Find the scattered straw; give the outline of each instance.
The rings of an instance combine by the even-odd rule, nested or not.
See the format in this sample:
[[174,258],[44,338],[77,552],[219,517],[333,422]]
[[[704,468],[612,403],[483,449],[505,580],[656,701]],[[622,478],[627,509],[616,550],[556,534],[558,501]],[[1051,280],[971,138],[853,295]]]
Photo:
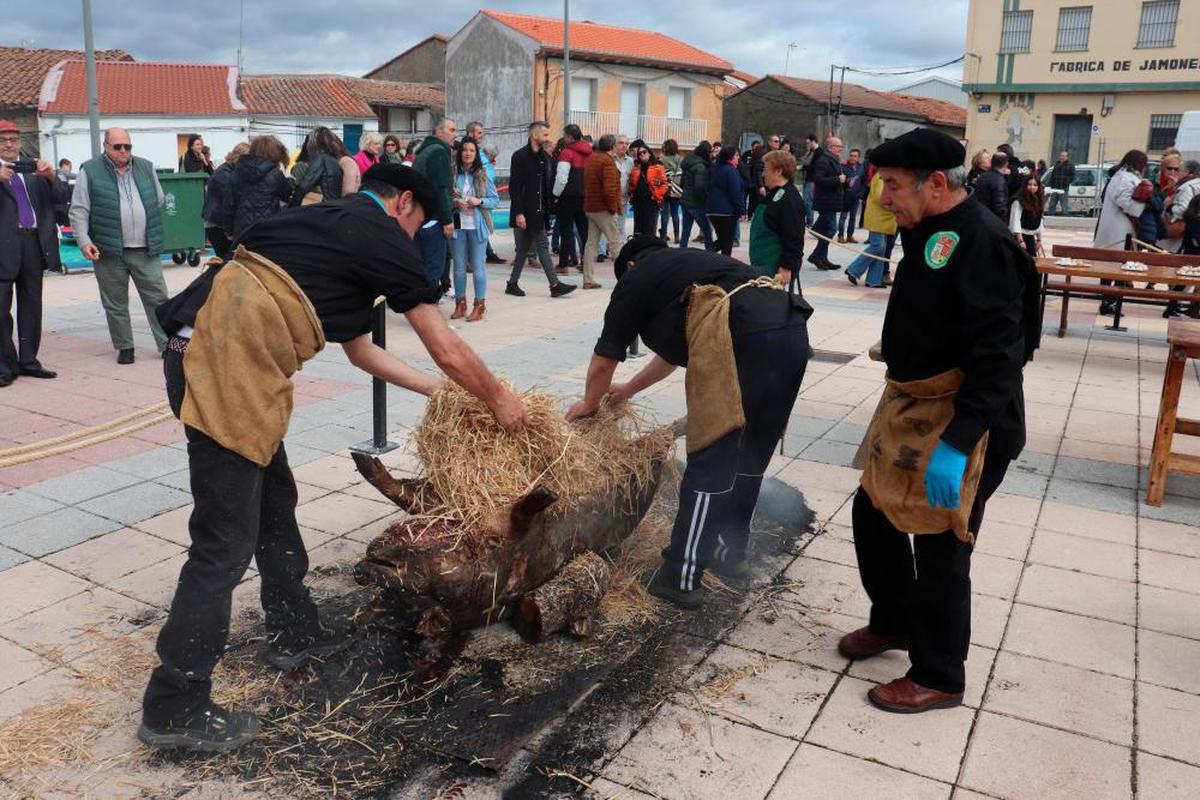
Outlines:
[[601,407],[595,416],[577,423],[567,423],[553,396],[531,390],[521,395],[531,421],[521,433],[511,434],[502,430],[485,404],[462,388],[452,384],[430,397],[424,418],[413,433],[417,456],[436,502],[430,507],[419,509],[421,515],[443,523],[426,529],[457,537],[483,531],[486,518],[541,485],[559,496],[551,513],[562,513],[578,506],[583,500],[626,484],[632,474],[643,487],[652,477],[651,454],[665,452],[673,436],[668,428],[642,435],[641,420],[628,404]]
[[7,780],[24,782],[41,774],[46,769],[71,764],[93,763],[91,748],[102,727],[112,718],[111,709],[90,698],[78,698],[59,703],[51,703],[28,709],[0,725],[0,774]]

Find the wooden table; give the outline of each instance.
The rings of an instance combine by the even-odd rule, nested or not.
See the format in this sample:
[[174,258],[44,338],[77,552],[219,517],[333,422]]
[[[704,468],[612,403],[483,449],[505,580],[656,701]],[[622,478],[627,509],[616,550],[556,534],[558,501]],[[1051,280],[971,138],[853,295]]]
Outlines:
[[1174,434],[1200,436],[1200,420],[1178,418],[1177,412],[1182,383],[1188,358],[1200,358],[1200,321],[1173,319],[1168,324],[1167,340],[1170,350],[1165,373],[1152,451],[1146,502],[1153,506],[1162,506],[1168,472],[1200,474],[1200,457],[1170,452]]
[[[1112,330],[1124,330],[1120,324],[1122,302],[1127,298],[1134,302],[1166,303],[1171,302],[1194,302],[1199,300],[1194,292],[1088,284],[1072,284],[1074,278],[1102,279],[1193,288],[1200,286],[1200,277],[1186,277],[1179,274],[1177,268],[1186,265],[1200,265],[1200,257],[1056,245],[1053,249],[1054,257],[1040,257],[1036,259],[1037,269],[1042,276],[1042,301],[1041,310],[1043,317],[1047,295],[1054,292],[1062,296],[1058,337],[1064,336],[1066,332],[1070,298],[1072,294],[1117,299]],[[1121,269],[1121,264],[1129,260],[1147,264],[1148,272],[1129,272]],[[1056,260],[1063,257],[1084,261],[1081,266],[1058,266]],[[1059,276],[1063,280],[1051,281],[1050,276]]]

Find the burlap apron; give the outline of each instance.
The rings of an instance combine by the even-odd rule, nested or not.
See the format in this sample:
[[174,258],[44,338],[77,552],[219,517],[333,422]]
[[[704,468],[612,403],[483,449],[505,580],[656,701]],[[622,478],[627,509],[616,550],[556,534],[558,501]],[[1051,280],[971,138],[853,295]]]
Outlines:
[[687,309],[685,330],[688,347],[688,365],[685,375],[685,390],[687,405],[686,449],[688,454],[696,453],[734,431],[742,429],[746,423],[729,325],[729,300],[739,291],[747,287],[785,289],[781,284],[766,278],[758,278],[740,285],[727,293],[718,285],[697,285],[693,287]]
[[887,384],[854,463],[863,469],[861,483],[874,505],[898,530],[913,534],[930,534],[953,530],[959,539],[973,544],[975,531],[969,530],[969,520],[983,467],[988,438],[986,432],[969,456],[960,492],[960,503],[958,509],[930,508],[924,484],[925,471],[941,435],[953,417],[955,396],[964,378],[962,370],[954,369],[926,379],[901,383],[887,376]]

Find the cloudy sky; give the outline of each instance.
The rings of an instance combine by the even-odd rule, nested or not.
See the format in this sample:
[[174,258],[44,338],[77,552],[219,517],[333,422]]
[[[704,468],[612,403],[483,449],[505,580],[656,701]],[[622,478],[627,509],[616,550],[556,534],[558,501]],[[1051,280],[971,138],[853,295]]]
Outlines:
[[[828,78],[830,64],[870,67],[924,66],[959,57],[964,47],[967,0],[855,0],[761,0],[733,3],[704,0],[664,3],[603,3],[596,0],[575,0],[571,5],[572,18],[662,31],[733,62],[739,69],[758,75],[784,72],[789,43],[795,43],[786,72],[798,77]],[[359,0],[244,0],[244,67],[248,73],[291,71],[361,74],[434,32],[453,34],[481,7],[465,0],[379,0],[370,3]],[[235,64],[239,29],[239,0],[93,0],[96,47],[128,49],[138,60],[167,60]],[[82,49],[81,0],[36,0],[37,14],[9,15],[0,35],[0,44]],[[553,16],[561,14],[561,4],[521,1],[489,5],[501,10]],[[893,88],[923,76],[877,77],[847,74],[847,80],[883,89]],[[960,80],[960,65],[936,73]]]

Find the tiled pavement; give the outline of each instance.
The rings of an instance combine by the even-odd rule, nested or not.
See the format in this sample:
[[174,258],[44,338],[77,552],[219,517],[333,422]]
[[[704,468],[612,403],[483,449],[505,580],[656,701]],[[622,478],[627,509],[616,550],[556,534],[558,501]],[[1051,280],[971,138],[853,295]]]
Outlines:
[[[1166,353],[1163,321],[1152,310],[1133,310],[1125,334],[1106,332],[1091,303],[1074,302],[1069,336],[1049,336],[1025,374],[1030,443],[990,506],[974,560],[973,632],[965,706],[910,718],[877,712],[864,701],[867,687],[903,673],[905,662],[897,653],[851,665],[834,652],[837,636],[862,624],[868,609],[854,565],[848,501],[858,481],[849,464],[880,390],[882,369],[864,355],[878,335],[887,293],[850,287],[840,275],[801,273],[817,312],[810,323],[814,348],[854,356],[847,364],[813,361],[772,475],[800,489],[819,521],[785,574],[787,591],[757,599],[732,631],[698,651],[704,658],[680,683],[681,692],[600,763],[589,780],[597,796],[689,798],[895,797],[900,798],[1184,798],[1200,794],[1200,482],[1173,476],[1162,508],[1144,505],[1145,474]],[[0,471],[0,722],[78,691],[83,666],[105,656],[102,638],[136,630],[148,638],[169,600],[187,542],[188,484],[181,430],[173,422],[70,454]],[[162,400],[160,361],[146,348],[132,368],[115,366],[90,276],[48,277],[44,362],[61,373],[55,382],[22,381],[0,392],[0,450],[93,425]],[[366,380],[332,347],[302,372],[288,448],[301,490],[300,520],[315,566],[354,559],[395,510],[356,477],[345,447],[370,437],[370,396]],[[523,301],[501,295],[504,270],[493,270],[488,320],[458,328],[499,374],[569,396],[578,393],[607,292],[590,292],[554,302],[535,289]],[[140,785],[170,783],[170,774],[103,761],[78,782],[93,796],[138,796]],[[400,442],[422,411],[421,399],[394,390],[389,393],[392,438]],[[682,383],[676,378],[644,398],[653,413],[671,418],[683,411]],[[429,364],[401,319],[390,322],[391,350],[425,367]],[[697,691],[714,674],[743,676],[719,699],[697,705]],[[135,748],[128,718],[104,742],[115,754]],[[1200,416],[1200,385],[1190,369],[1181,413]],[[257,602],[253,571],[238,592],[239,607]],[[171,267],[167,282],[178,290],[195,272]],[[1086,241],[1084,232],[1050,232],[1051,241]],[[142,677],[135,675],[125,693],[130,714]],[[411,462],[398,452],[387,459],[399,468]],[[538,274],[527,274],[526,289],[541,286]],[[150,343],[142,320],[138,344]]]

